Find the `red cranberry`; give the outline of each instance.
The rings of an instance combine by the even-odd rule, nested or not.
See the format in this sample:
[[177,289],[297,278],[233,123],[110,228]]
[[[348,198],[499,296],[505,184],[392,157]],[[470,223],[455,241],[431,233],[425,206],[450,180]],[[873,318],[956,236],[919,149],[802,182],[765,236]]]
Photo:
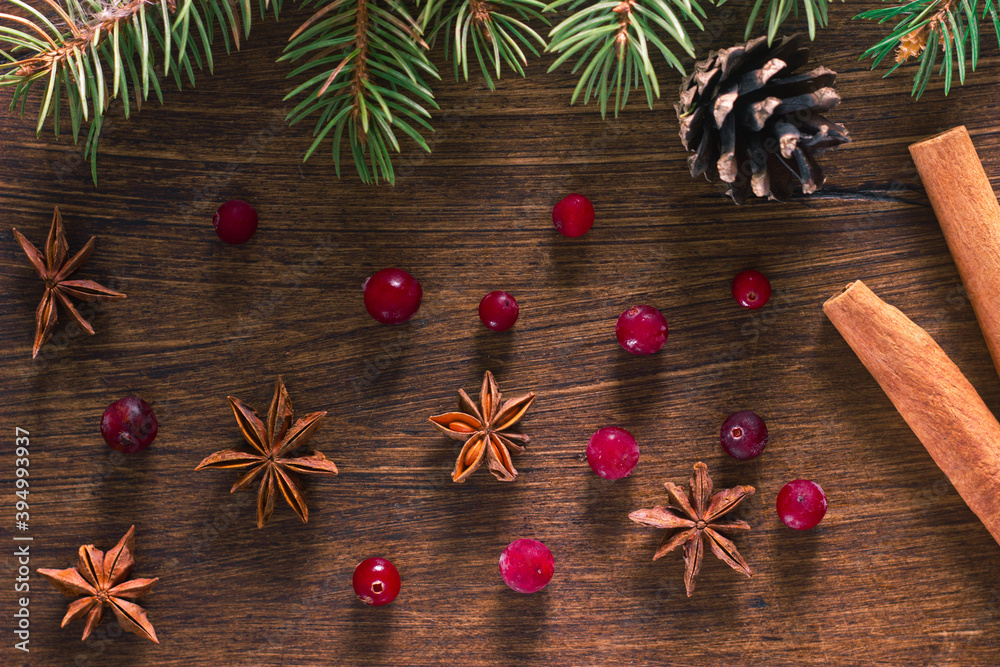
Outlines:
[[749,309],[758,309],[762,307],[768,302],[771,292],[770,281],[759,271],[748,269],[737,274],[732,283],[732,294],[735,300],[742,306]]
[[639,458],[639,450],[636,440],[627,430],[619,427],[604,427],[595,432],[590,438],[586,452],[588,462],[593,471],[602,478],[612,480],[620,479],[629,476],[636,466]]
[[667,340],[668,328],[666,320],[660,311],[648,305],[637,305],[626,310],[618,319],[616,325],[616,334],[618,341],[624,349],[633,354],[641,355],[652,354],[658,351]]
[[221,205],[215,214],[213,220],[213,224],[220,239],[229,244],[241,244],[249,240],[254,234],[258,225],[258,214],[252,205],[242,200],[230,200]]
[[399,594],[401,586],[401,579],[397,569],[389,560],[378,557],[372,557],[361,562],[357,565],[353,575],[353,588],[358,598],[367,605],[374,606],[381,606],[391,603]]
[[372,317],[383,324],[399,324],[407,321],[419,310],[422,297],[422,289],[420,283],[412,275],[398,268],[388,268],[377,272],[365,281],[363,288],[365,308]]
[[505,583],[513,590],[519,593],[534,593],[540,591],[549,583],[554,573],[554,559],[548,548],[539,541],[531,539],[517,539],[506,547],[499,559],[499,565],[500,573]]
[[488,328],[494,331],[500,332],[508,330],[516,323],[519,313],[519,307],[513,296],[503,291],[493,291],[483,297],[479,305],[479,316],[483,324]]
[[557,231],[567,237],[579,237],[586,233],[593,225],[595,218],[595,213],[593,205],[587,197],[577,194],[570,194],[555,205],[552,212],[553,223]]
[[825,515],[828,505],[825,494],[820,486],[811,480],[800,479],[787,483],[778,493],[776,505],[779,516],[784,524],[796,530],[806,530],[811,529],[818,525]]
[[137,396],[128,396],[109,405],[104,412],[101,424],[101,434],[110,448],[123,453],[135,453],[145,450],[154,440],[158,431],[158,425],[154,412],[149,404]]
[[753,459],[762,453],[768,442],[768,433],[766,425],[762,418],[751,411],[742,411],[730,415],[723,423],[720,435],[721,446],[731,457],[741,460]]

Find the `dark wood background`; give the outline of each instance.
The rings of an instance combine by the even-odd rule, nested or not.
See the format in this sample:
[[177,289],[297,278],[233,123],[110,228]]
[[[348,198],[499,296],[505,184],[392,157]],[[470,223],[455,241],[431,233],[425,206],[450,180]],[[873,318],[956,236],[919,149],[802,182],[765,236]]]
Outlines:
[[[822,159],[830,177],[825,192],[789,203],[732,204],[717,186],[689,178],[671,106],[679,75],[663,76],[664,97],[652,111],[635,104],[617,120],[602,121],[595,106],[567,106],[574,79],[566,70],[547,75],[549,57],[532,62],[527,80],[506,74],[492,94],[478,77],[456,84],[444,62],[431,156],[406,145],[396,187],[361,185],[351,168],[338,181],[326,147],[303,166],[310,127],[285,127],[286,66],[275,64],[287,35],[309,12],[298,10],[259,24],[241,53],[218,59],[216,74],[125,121],[118,107],[102,142],[98,189],[73,143],[34,135],[32,119],[0,114],[0,218],[2,438],[2,663],[41,665],[616,665],[823,664],[992,665],[1000,661],[1000,548],[963,502],[821,311],[821,303],[857,277],[932,333],[994,408],[1000,408],[1000,383],[906,145],[959,124],[967,124],[994,183],[1000,181],[998,46],[984,34],[984,59],[968,84],[944,98],[937,80],[919,103],[910,99],[907,73],[884,80],[857,57],[883,30],[848,18],[867,4],[835,5],[830,27],[815,41],[814,62],[836,69],[844,102],[831,116],[847,125],[855,141]],[[15,426],[31,431],[31,567],[69,567],[81,543],[109,549],[133,522],[137,527],[137,576],[161,577],[144,604],[162,642],[156,647],[105,621],[90,641],[80,643],[81,622],[58,628],[68,600],[36,575],[31,582],[31,653],[13,650],[13,443]],[[231,393],[265,410],[278,373],[285,379],[298,412],[330,411],[313,443],[341,467],[338,478],[308,478],[309,524],[280,504],[265,530],[255,528],[253,494],[228,494],[236,473],[192,471],[205,454],[242,442],[224,398]],[[717,485],[754,484],[759,492],[740,514],[755,528],[736,542],[755,572],[748,580],[709,556],[692,599],[684,596],[680,554],[650,562],[661,535],[627,520],[629,510],[664,502],[663,481],[685,482],[695,461],[707,461]],[[8,230],[14,225],[40,245],[56,204],[63,210],[72,250],[97,234],[96,252],[80,275],[116,286],[130,297],[97,313],[95,337],[75,336],[62,323],[38,362],[30,359],[33,313],[42,287]],[[507,392],[535,391],[540,397],[522,424],[534,443],[515,460],[521,477],[504,486],[483,470],[461,486],[448,477],[458,445],[433,431],[426,417],[453,408],[458,387],[473,391],[489,368]],[[426,298],[417,319],[395,328],[376,324],[362,308],[361,284],[385,266],[402,266],[421,280]],[[147,452],[127,458],[108,451],[98,432],[103,407],[130,392],[144,396],[160,417],[160,435]],[[496,569],[501,549],[518,536],[539,538],[555,553],[556,576],[544,593],[524,597],[505,588]],[[641,443],[641,462],[632,477],[612,484],[594,477],[583,456],[589,434],[611,423],[627,427]],[[616,315],[635,302],[656,305],[671,323],[669,343],[653,358],[628,356],[613,338]],[[818,529],[800,534],[782,526],[774,511],[775,494],[787,480],[816,479],[829,493],[830,511]],[[773,436],[765,454],[749,464],[727,459],[716,439],[725,415],[745,408],[764,415]],[[355,563],[375,554],[394,560],[404,580],[401,597],[388,608],[367,609],[352,596],[351,576]],[[228,198],[246,198],[260,210],[261,229],[245,246],[227,247],[214,236],[211,213]],[[550,207],[568,192],[584,192],[596,205],[598,223],[583,239],[563,239],[551,229]],[[483,294],[499,287],[517,296],[523,311],[515,330],[497,336],[479,325],[475,307]],[[756,314],[739,308],[728,294],[731,276],[751,266],[772,278],[772,301]],[[710,45],[715,49],[740,41],[745,6]]]

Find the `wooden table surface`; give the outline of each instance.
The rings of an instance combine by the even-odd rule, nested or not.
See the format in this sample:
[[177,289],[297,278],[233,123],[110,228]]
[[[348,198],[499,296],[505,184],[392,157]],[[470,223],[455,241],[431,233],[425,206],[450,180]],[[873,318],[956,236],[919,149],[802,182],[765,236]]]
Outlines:
[[[689,178],[671,107],[678,74],[664,75],[664,97],[652,111],[635,104],[618,120],[602,121],[595,107],[567,106],[574,79],[566,70],[546,74],[551,57],[532,62],[527,80],[506,74],[493,94],[481,82],[455,83],[446,65],[429,157],[407,145],[396,186],[364,186],[350,170],[338,181],[326,147],[303,166],[310,128],[283,125],[286,66],[275,64],[287,35],[309,12],[296,9],[258,25],[241,53],[218,59],[216,74],[125,121],[117,107],[102,143],[98,189],[73,143],[34,135],[32,119],[0,114],[0,306],[3,509],[1,663],[40,665],[995,665],[1000,659],[1000,548],[961,499],[821,311],[821,303],[856,277],[932,333],[994,409],[1000,409],[1000,383],[906,145],[959,124],[967,124],[995,186],[1000,182],[997,45],[986,38],[980,70],[945,100],[937,80],[921,102],[910,100],[906,74],[884,81],[856,57],[881,31],[848,18],[862,6],[837,4],[812,59],[836,70],[843,103],[831,116],[848,126],[854,142],[822,159],[830,177],[824,192],[787,203],[732,204],[717,186]],[[14,427],[30,430],[30,567],[68,568],[82,543],[108,550],[133,523],[137,528],[137,575],[161,578],[144,604],[162,642],[154,646],[106,620],[88,642],[79,642],[83,622],[59,629],[68,600],[35,574],[30,581],[30,654],[14,650],[14,452]],[[280,503],[269,525],[256,529],[253,493],[228,494],[236,473],[192,470],[205,455],[242,442],[225,399],[232,394],[264,410],[280,373],[299,412],[330,412],[313,443],[341,467],[339,477],[307,479],[308,525]],[[628,521],[630,510],[664,503],[663,481],[684,483],[696,461],[706,461],[717,485],[754,484],[759,491],[739,514],[754,527],[736,541],[754,573],[748,580],[709,555],[692,598],[684,597],[681,554],[650,561],[662,534]],[[71,336],[64,319],[37,362],[30,359],[33,315],[42,286],[9,232],[12,225],[42,244],[55,204],[65,216],[71,250],[96,233],[97,249],[80,276],[115,285],[129,296],[98,311],[95,337]],[[522,423],[533,442],[514,462],[521,474],[514,484],[497,483],[484,468],[461,486],[448,478],[459,445],[434,431],[426,417],[454,408],[458,388],[474,391],[488,368],[508,394],[531,390],[540,396]],[[400,327],[376,324],[362,308],[361,284],[386,265],[404,267],[423,283],[421,314]],[[98,431],[104,406],[133,392],[146,398],[158,414],[161,433],[146,453],[126,457],[107,450]],[[554,553],[557,574],[544,592],[526,597],[509,591],[497,574],[503,546],[519,536],[541,539]],[[643,452],[634,475],[616,483],[595,478],[583,455],[590,433],[612,423],[631,430]],[[660,307],[670,323],[669,343],[654,357],[630,357],[614,341],[615,317],[636,302]],[[818,529],[800,534],[781,525],[773,506],[780,487],[793,478],[814,478],[828,492],[830,509]],[[403,576],[403,593],[387,608],[364,608],[350,590],[354,564],[374,554],[391,558]],[[721,452],[717,433],[726,414],[748,408],[765,416],[772,438],[763,457],[738,463]],[[262,227],[246,246],[225,246],[212,233],[211,213],[229,198],[245,198],[259,209]],[[586,193],[599,214],[592,232],[573,241],[553,232],[549,209],[567,192]],[[501,287],[519,298],[522,315],[513,331],[494,335],[477,321],[480,296]],[[732,275],[751,266],[772,278],[772,301],[758,313],[740,309],[728,294]],[[743,34],[742,20],[730,22],[711,46],[729,46]]]

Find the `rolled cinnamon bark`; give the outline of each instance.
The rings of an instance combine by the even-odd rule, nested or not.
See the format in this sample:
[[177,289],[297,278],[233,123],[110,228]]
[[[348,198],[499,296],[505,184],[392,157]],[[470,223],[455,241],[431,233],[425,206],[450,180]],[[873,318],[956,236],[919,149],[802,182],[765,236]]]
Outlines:
[[888,396],[904,419],[968,505],[983,522],[996,541],[1000,541],[1000,424],[959,369],[927,333],[896,308],[884,302],[860,281],[854,281],[823,305],[823,310]]
[[1000,310],[997,306],[997,299],[1000,294],[1000,206],[966,128],[959,127],[911,145],[909,149],[937,217],[985,338],[996,368],[1000,373]]

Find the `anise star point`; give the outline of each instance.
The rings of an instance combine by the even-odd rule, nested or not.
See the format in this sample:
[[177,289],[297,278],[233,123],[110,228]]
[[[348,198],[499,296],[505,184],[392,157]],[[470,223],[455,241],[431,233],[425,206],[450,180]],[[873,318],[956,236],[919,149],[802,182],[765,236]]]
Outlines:
[[231,492],[245,489],[259,478],[257,517],[258,528],[263,528],[273,512],[278,490],[304,523],[308,523],[308,509],[302,494],[302,486],[297,473],[337,475],[339,469],[318,450],[299,456],[289,456],[292,452],[302,447],[315,432],[326,415],[325,411],[311,413],[292,423],[293,412],[290,397],[280,377],[277,381],[266,424],[261,421],[256,411],[236,397],[227,397],[239,428],[252,451],[228,449],[213,453],[200,462],[194,470],[241,468],[248,469],[231,488]]
[[489,469],[499,481],[514,481],[518,474],[513,465],[511,451],[521,453],[529,440],[529,436],[506,431],[520,420],[536,398],[533,392],[503,402],[499,387],[490,371],[485,371],[480,394],[480,402],[478,407],[463,389],[459,389],[459,411],[429,417],[430,421],[441,431],[453,439],[465,441],[457,460],[452,476],[454,482],[462,483],[486,460]]
[[71,301],[70,297],[86,301],[99,301],[125,299],[126,295],[89,280],[68,280],[86,262],[93,250],[96,237],[92,236],[80,251],[70,258],[62,219],[59,209],[55,207],[52,224],[46,242],[44,255],[15,228],[13,234],[34,268],[45,283],[45,290],[36,312],[36,327],[32,350],[32,358],[37,357],[40,348],[51,336],[58,321],[57,302],[67,311],[78,327],[92,335],[96,332],[92,326],[82,315]]
[[121,539],[116,546],[106,553],[99,551],[93,544],[79,547],[79,560],[77,566],[62,570],[40,568],[36,570],[67,597],[84,596],[70,603],[69,608],[61,623],[61,628],[75,620],[86,617],[86,622],[81,640],[86,640],[102,619],[104,606],[111,607],[122,628],[159,644],[155,631],[143,608],[128,600],[136,600],[149,593],[158,579],[127,579],[135,562],[133,558],[135,526],[133,525]]
[[706,464],[699,462],[694,465],[688,493],[672,482],[665,483],[669,500],[667,507],[657,506],[632,512],[629,517],[633,522],[668,530],[653,557],[654,561],[683,545],[685,566],[685,587],[688,598],[692,595],[703,558],[705,541],[716,556],[735,570],[751,576],[750,567],[739,553],[734,543],[721,533],[732,531],[748,531],[751,527],[743,520],[719,521],[721,517],[733,510],[745,499],[755,494],[755,487],[741,485],[712,494],[712,483]]

